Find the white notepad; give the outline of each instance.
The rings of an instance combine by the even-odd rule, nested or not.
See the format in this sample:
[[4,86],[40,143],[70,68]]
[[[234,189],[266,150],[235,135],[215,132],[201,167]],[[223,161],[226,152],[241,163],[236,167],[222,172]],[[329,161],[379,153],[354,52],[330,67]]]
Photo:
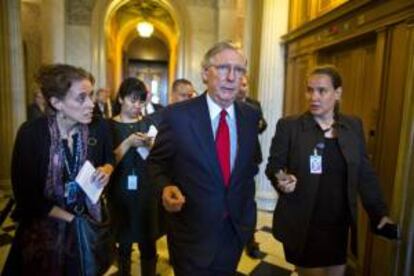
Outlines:
[[84,164],[80,170],[75,180],[79,185],[88,197],[92,202],[93,204],[97,203],[103,191],[104,187],[92,182],[92,177],[96,170],[94,166],[92,165],[90,161],[86,160]]
[[[148,156],[150,151],[148,147],[137,147],[137,152],[141,157],[144,160],[146,160]],[[151,125],[147,133],[148,137],[155,138],[158,132],[158,131],[154,125]]]
[[152,124],[149,128],[147,135],[152,138],[155,138],[158,132],[157,128],[153,125]]

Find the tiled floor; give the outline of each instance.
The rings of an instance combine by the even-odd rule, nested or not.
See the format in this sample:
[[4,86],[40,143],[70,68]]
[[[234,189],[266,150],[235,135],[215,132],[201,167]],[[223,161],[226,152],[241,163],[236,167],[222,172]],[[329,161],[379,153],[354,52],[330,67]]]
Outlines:
[[[256,235],[256,239],[259,243],[263,255],[261,259],[253,259],[249,257],[244,253],[238,267],[238,275],[252,275],[259,276],[263,275],[282,276],[297,275],[293,271],[295,267],[285,261],[282,245],[272,237],[270,230],[272,218],[272,213],[259,211],[258,216],[258,222]],[[0,229],[0,269],[2,269],[9,250],[11,241],[15,230],[15,224],[8,216]],[[157,242],[157,249],[159,256],[159,260],[157,264],[157,273],[163,276],[173,276],[172,269],[168,261],[168,254],[165,236]],[[139,268],[139,254],[135,245],[132,257],[132,275],[140,275]],[[8,197],[0,194],[0,211],[7,205]],[[114,264],[105,275],[116,275],[117,268]]]

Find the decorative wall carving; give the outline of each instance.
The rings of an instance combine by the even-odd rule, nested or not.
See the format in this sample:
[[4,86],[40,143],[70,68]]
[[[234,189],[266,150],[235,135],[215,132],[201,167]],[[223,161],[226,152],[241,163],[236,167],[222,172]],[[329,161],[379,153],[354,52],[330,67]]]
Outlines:
[[238,3],[238,1],[236,0],[217,0],[217,7],[220,8],[236,8]]
[[90,25],[92,11],[96,0],[66,0],[66,16],[67,24],[72,25]]
[[160,1],[150,0],[140,1],[134,0],[129,2],[124,5],[118,10],[119,22],[128,21],[133,17],[149,18],[155,19],[158,21],[164,22],[167,26],[171,26],[172,29],[174,29],[175,23],[168,10],[161,5]]
[[217,0],[185,0],[187,5],[197,6],[210,7],[216,7]]

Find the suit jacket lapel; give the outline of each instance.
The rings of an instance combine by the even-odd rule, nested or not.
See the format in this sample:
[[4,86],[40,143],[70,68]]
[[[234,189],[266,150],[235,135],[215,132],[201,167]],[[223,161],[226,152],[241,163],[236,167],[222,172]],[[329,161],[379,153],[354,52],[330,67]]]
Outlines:
[[341,151],[346,161],[348,169],[348,179],[350,179],[350,172],[351,174],[350,168],[352,163],[359,154],[358,149],[358,145],[354,144],[355,138],[351,130],[352,128],[347,122],[343,120],[342,116],[340,115],[338,120],[337,122],[338,126],[336,130],[337,130],[338,136],[338,142],[340,146]]
[[[211,125],[211,121],[208,108],[205,94],[195,99],[197,100],[196,104],[191,106],[192,108],[189,116],[192,116],[191,127],[194,133],[195,138],[198,142],[203,151],[203,155],[202,159],[206,160],[206,161],[212,172],[212,173],[219,181],[224,182],[218,160],[216,152],[215,143],[212,129]],[[223,188],[225,183],[222,183]]]
[[230,187],[232,187],[237,179],[236,180],[236,176],[240,174],[238,172],[242,166],[242,162],[246,157],[243,155],[248,151],[246,150],[247,144],[247,140],[249,133],[249,125],[246,120],[244,112],[241,106],[236,102],[234,103],[235,109],[235,114],[237,130],[237,147],[236,156],[233,169],[231,173],[230,183]]

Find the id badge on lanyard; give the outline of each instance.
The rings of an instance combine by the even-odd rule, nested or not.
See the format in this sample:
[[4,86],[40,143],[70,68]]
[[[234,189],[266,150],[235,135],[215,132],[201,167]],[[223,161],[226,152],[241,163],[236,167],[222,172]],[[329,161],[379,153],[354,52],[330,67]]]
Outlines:
[[65,183],[65,191],[64,195],[66,199],[66,204],[70,205],[76,202],[77,194],[77,185],[78,185],[76,181],[69,181]]
[[323,170],[322,165],[322,157],[320,154],[319,156],[315,147],[314,151],[313,155],[312,155],[309,157],[310,171],[311,174],[322,174]]
[[136,191],[138,188],[138,177],[135,173],[128,175],[127,182],[127,189],[130,191]]

